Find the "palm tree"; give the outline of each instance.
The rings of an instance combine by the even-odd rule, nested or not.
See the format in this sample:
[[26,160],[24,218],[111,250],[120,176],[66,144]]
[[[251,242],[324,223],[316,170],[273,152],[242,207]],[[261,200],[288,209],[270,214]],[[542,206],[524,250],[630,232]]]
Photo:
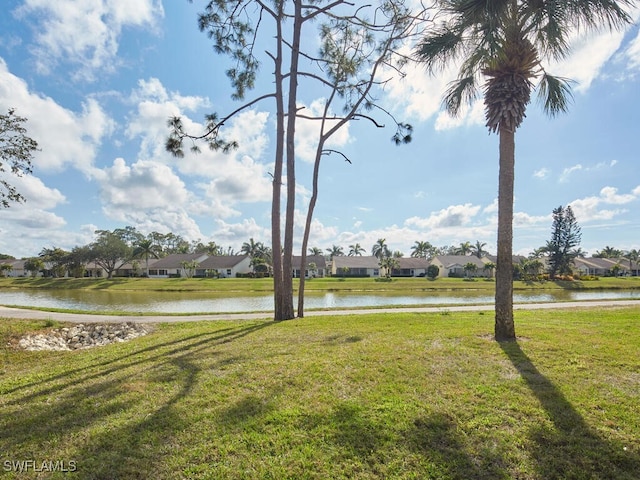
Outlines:
[[631,250],[625,254],[624,258],[628,259],[629,263],[630,276],[631,275],[633,275],[633,271],[634,271],[633,267],[635,261],[636,269],[636,275],[638,275],[638,262],[640,258],[640,251],[636,249]]
[[596,252],[593,256],[597,258],[619,258],[623,255],[622,251],[616,248],[608,246],[607,246],[600,251]]
[[353,244],[355,245],[349,245],[349,251],[348,256],[362,256],[362,255],[365,251],[365,249],[358,243]]
[[496,264],[492,262],[488,262],[484,264],[483,270],[489,277],[493,277],[493,273],[496,268]]
[[465,256],[471,254],[472,250],[472,246],[470,242],[466,241],[468,242],[460,243],[459,247],[456,248],[456,254]]
[[253,238],[250,238],[248,242],[244,242],[241,247],[241,253],[247,255],[252,258],[256,257],[261,247],[261,242],[255,242]]
[[572,0],[542,0],[535,2],[519,0],[488,1],[484,0],[437,0],[443,15],[444,21],[418,43],[416,54],[431,73],[444,69],[458,60],[463,60],[456,80],[451,83],[444,97],[444,107],[454,116],[460,113],[463,105],[470,103],[478,97],[478,85],[482,82],[486,118],[489,131],[499,134],[499,166],[497,260],[495,304],[495,340],[515,340],[515,328],[513,320],[513,268],[512,264],[515,131],[520,126],[536,82],[544,110],[551,116],[567,110],[570,97],[569,80],[549,75],[542,66],[542,61],[548,59],[561,59],[569,53],[569,36],[579,27],[581,31],[595,29],[603,25],[612,31],[632,22],[623,8],[635,4],[632,0],[602,0],[595,2]]
[[433,248],[432,244],[427,241],[415,241],[414,245],[411,248],[412,252],[410,256],[416,258],[429,258],[432,252]]
[[386,243],[386,239],[380,237],[372,247],[372,255],[376,257],[380,260],[386,257],[390,257],[391,253]]
[[336,256],[344,256],[344,251],[343,247],[335,245],[331,245],[333,247],[326,249],[329,254],[331,260]]
[[477,257],[477,258],[481,258],[487,254],[488,253],[485,249],[484,251],[484,246],[486,246],[486,243],[478,241],[476,241],[475,245],[471,245],[471,253]]
[[310,257],[311,256],[319,256],[323,255],[322,249],[318,247],[312,247],[308,249]]
[[149,277],[149,257],[158,258],[160,254],[160,247],[151,239],[141,239],[136,242],[133,252],[133,257],[137,258],[141,257],[145,259],[146,276]]
[[469,279],[471,278],[471,274],[475,274],[478,268],[476,264],[471,262],[467,262],[463,267],[463,269],[466,275],[466,278]]

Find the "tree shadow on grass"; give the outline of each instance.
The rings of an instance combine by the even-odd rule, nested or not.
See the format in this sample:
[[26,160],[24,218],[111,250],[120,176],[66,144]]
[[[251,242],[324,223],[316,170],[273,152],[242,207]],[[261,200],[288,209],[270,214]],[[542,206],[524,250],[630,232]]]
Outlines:
[[[37,386],[52,385],[47,388],[42,388],[31,394],[27,394],[10,403],[20,403],[31,399],[37,396],[46,396],[65,389],[72,385],[109,374],[122,368],[123,362],[130,366],[142,363],[147,363],[168,355],[216,342],[225,343],[241,338],[255,331],[270,325],[270,323],[262,323],[241,328],[231,327],[218,330],[212,333],[202,333],[186,337],[181,337],[173,341],[158,343],[148,347],[141,348],[115,358],[83,367],[67,370],[63,373],[53,375],[3,390],[2,394],[9,394],[21,390],[27,390]],[[158,351],[154,357],[139,358],[153,351]],[[82,354],[78,350],[72,353],[65,352],[61,355]],[[59,383],[59,380],[68,379],[67,383]],[[174,347],[167,352],[166,347]],[[79,378],[75,375],[82,375],[86,375]]]
[[413,450],[420,452],[429,462],[428,478],[444,478],[454,480],[496,480],[509,478],[504,467],[504,462],[500,455],[494,452],[483,452],[482,457],[473,457],[466,450],[465,443],[453,418],[449,415],[436,412],[428,416],[424,416],[416,419],[413,426],[406,434],[407,441]]
[[[26,392],[14,395],[0,412],[0,450],[3,460],[14,460],[34,458],[38,460],[74,460],[78,468],[75,478],[87,479],[154,478],[154,473],[166,468],[162,458],[171,453],[175,436],[193,420],[182,412],[182,401],[191,395],[203,368],[209,371],[225,368],[238,361],[238,357],[230,357],[230,350],[223,354],[215,347],[239,339],[273,324],[266,322],[204,334],[200,334],[129,352],[117,358],[78,369],[67,375],[61,374],[39,382],[32,382]],[[57,458],[40,458],[43,451]],[[163,396],[161,401],[153,396]]]
[[501,342],[500,346],[538,400],[551,420],[553,428],[541,425],[530,432],[533,449],[531,453],[538,471],[538,477],[546,480],[559,479],[637,480],[640,470],[640,459],[636,453],[625,450],[623,445],[607,441],[597,434],[551,381],[541,374],[517,342]]

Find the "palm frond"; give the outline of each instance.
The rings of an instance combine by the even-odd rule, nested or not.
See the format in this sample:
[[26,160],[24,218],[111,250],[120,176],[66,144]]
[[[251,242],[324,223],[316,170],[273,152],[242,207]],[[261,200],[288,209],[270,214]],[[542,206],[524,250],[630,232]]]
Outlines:
[[633,19],[628,13],[630,9],[634,8],[637,2],[632,0],[571,0],[562,2],[565,6],[567,13],[567,19],[573,22],[578,28],[595,29],[604,27],[610,30],[618,29],[628,24],[632,23]]
[[477,99],[478,93],[475,76],[470,76],[466,77],[460,78],[450,83],[443,99],[443,104],[449,114],[454,117],[458,115],[462,106],[471,104],[475,100]]
[[538,89],[538,99],[546,113],[552,116],[568,111],[569,104],[573,97],[571,91],[571,85],[572,81],[562,77],[558,77],[550,75],[545,72],[541,77]]
[[432,34],[424,38],[417,46],[415,54],[419,61],[425,64],[429,73],[444,69],[448,63],[454,60],[457,56],[463,44],[461,34],[448,27],[444,26]]

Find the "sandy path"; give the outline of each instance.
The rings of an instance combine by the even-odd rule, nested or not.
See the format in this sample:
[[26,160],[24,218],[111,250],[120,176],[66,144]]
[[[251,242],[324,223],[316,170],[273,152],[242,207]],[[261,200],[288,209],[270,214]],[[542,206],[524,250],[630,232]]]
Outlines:
[[[148,323],[185,322],[222,320],[244,320],[269,319],[273,316],[271,312],[248,313],[233,313],[186,315],[116,315],[82,314],[51,312],[0,306],[0,317],[8,318],[56,320],[62,322],[85,323],[112,323],[125,322]],[[468,312],[493,311],[493,304],[486,305],[443,306],[433,307],[407,307],[389,308],[309,311],[305,313],[305,317],[351,315],[377,313],[411,313]],[[600,301],[561,302],[514,304],[514,309],[530,309],[600,308],[640,306],[640,300],[608,300]]]

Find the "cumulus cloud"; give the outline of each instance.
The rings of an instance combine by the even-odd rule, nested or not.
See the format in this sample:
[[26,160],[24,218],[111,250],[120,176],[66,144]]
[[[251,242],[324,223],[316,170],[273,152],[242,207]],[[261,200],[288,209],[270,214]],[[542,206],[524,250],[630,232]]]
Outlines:
[[188,193],[184,184],[179,177],[174,174],[168,166],[150,161],[138,161],[129,167],[123,158],[117,158],[111,167],[105,168],[100,182],[101,186],[101,197],[106,204],[116,208],[134,209],[167,208],[176,205],[183,205],[187,201]]
[[[320,128],[321,124],[319,120],[301,119],[296,120],[296,156],[307,162],[314,162],[320,133]],[[345,145],[350,142],[349,127],[348,123],[334,133],[324,147],[333,148],[338,148]],[[300,114],[311,117],[322,117],[325,105],[325,99],[317,99],[308,106],[300,105],[302,108]],[[325,132],[335,126],[339,122],[336,120],[326,121],[325,128]],[[332,111],[327,114],[332,117]]]
[[[29,175],[20,177],[12,176],[5,172],[0,177],[7,180],[25,199],[25,203],[12,203],[10,208],[3,209],[0,221],[0,232],[11,232],[11,235],[0,235],[0,251],[19,256],[31,256],[40,251],[43,246],[50,244],[52,238],[65,236],[60,234],[67,222],[52,210],[66,202],[66,198],[59,190],[47,187],[39,178]],[[20,242],[16,242],[15,238],[20,238]]]
[[185,157],[177,160],[165,151],[164,142],[168,134],[166,120],[172,116],[181,116],[185,131],[199,134],[204,131],[204,125],[191,119],[190,114],[204,108],[212,108],[207,98],[185,96],[167,90],[158,79],[139,80],[138,87],[128,99],[136,108],[126,129],[127,137],[140,140],[139,158],[171,166],[184,180],[198,178],[191,186],[203,195],[191,204],[190,210],[201,215],[213,215],[217,218],[225,218],[239,214],[237,207],[238,203],[269,201],[271,197],[271,178],[269,174],[270,163],[263,163],[258,160],[263,156],[268,145],[267,129],[269,116],[267,112],[252,110],[240,113],[228,122],[222,133],[226,139],[238,141],[239,148],[228,153],[211,151],[205,145],[201,145],[201,152],[195,154],[189,151],[189,145],[185,145]]
[[[409,118],[424,121],[436,116],[435,129],[440,130],[451,129],[469,125],[485,125],[483,101],[477,100],[470,107],[462,109],[458,117],[452,118],[442,110],[442,99],[451,81],[456,79],[459,68],[459,62],[434,75],[430,75],[422,64],[414,64],[406,69],[406,76],[392,80],[386,87],[390,102],[394,109],[402,109]],[[569,78],[574,81],[576,91],[585,92],[601,72],[603,67],[616,53],[621,47],[625,32],[612,32],[606,31],[585,33],[576,31],[570,40],[571,50],[568,56],[556,62],[552,61],[546,64],[546,70],[553,75]],[[630,65],[636,69],[640,64],[640,34],[631,43],[626,52]],[[631,15],[636,19],[640,16],[637,10]],[[411,54],[410,47],[406,47],[406,53]]]
[[215,221],[215,225],[212,237],[219,244],[240,245],[252,238],[256,241],[262,242],[268,245],[271,245],[271,234],[270,229],[259,225],[254,218],[244,218],[241,222],[233,223],[228,223],[219,219]]
[[76,80],[94,80],[99,72],[113,72],[119,63],[118,54],[120,38],[125,27],[137,27],[153,30],[164,14],[161,0],[140,0],[133,2],[129,0],[58,0],[54,2],[46,0],[24,0],[24,4],[15,11],[15,15],[30,22],[34,31],[34,43],[31,49],[35,59],[36,70],[46,75],[60,65],[70,64],[72,71],[72,78]]
[[453,205],[432,214],[428,218],[412,217],[405,221],[405,225],[410,226],[414,226],[423,229],[434,229],[456,227],[467,225],[472,219],[482,208],[478,205],[473,205],[468,203],[463,205]]
[[114,123],[94,99],[89,98],[84,101],[82,111],[76,113],[61,106],[52,99],[30,92],[26,82],[9,72],[6,63],[0,58],[0,108],[5,111],[10,108],[15,108],[17,114],[28,119],[26,124],[27,134],[38,142],[40,149],[34,156],[34,166],[45,171],[61,171],[68,167],[76,168],[89,176],[93,173],[94,163],[99,146],[105,137],[111,134],[115,127]]
[[607,206],[614,205],[625,205],[634,201],[640,198],[640,186],[636,187],[628,194],[618,194],[618,189],[608,186],[602,188],[598,196],[592,196],[581,199],[574,200],[570,204],[578,221],[583,222],[588,222],[598,220],[609,220],[626,212],[628,209],[620,208],[607,208]]
[[548,68],[549,72],[554,75],[568,78],[575,82],[575,90],[579,92],[585,92],[598,75],[605,64],[616,52],[620,48],[625,32],[616,32],[602,31],[600,32],[580,33],[576,32],[569,41],[571,52],[569,56],[557,62],[551,62]]

